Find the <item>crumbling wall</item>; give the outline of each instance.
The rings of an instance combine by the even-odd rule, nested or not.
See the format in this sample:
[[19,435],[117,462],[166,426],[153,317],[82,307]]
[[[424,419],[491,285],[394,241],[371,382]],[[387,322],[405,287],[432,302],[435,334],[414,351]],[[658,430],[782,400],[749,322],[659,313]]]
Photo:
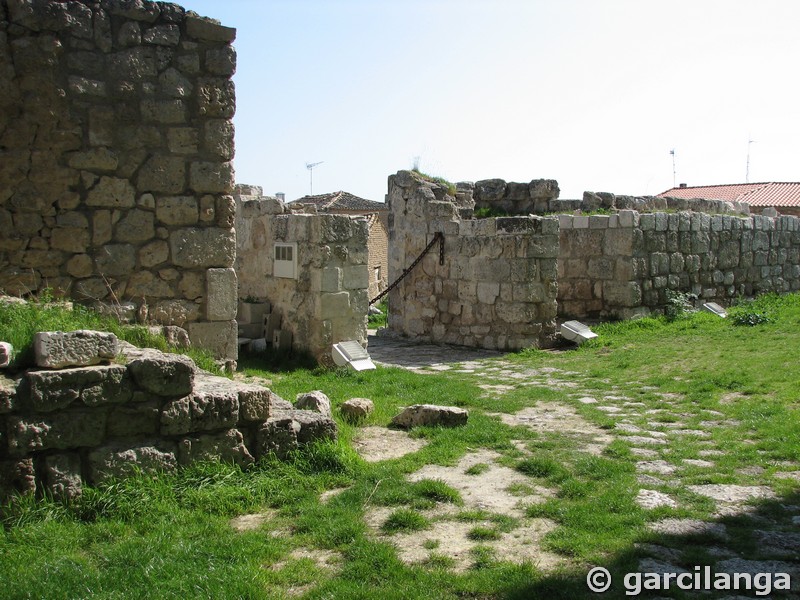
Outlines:
[[[240,284],[239,297],[270,302],[272,314],[279,316],[281,330],[291,335],[291,348],[311,353],[321,363],[329,363],[332,344],[353,339],[366,346],[366,327],[369,275],[367,259],[368,217],[326,214],[290,213],[284,204],[274,198],[242,193],[236,195],[237,207],[238,254],[236,267]],[[274,271],[276,243],[291,245],[296,253],[296,272],[294,277],[278,277]],[[242,192],[260,191],[241,188]]]
[[[627,318],[663,312],[672,292],[693,293],[701,300],[729,304],[734,298],[768,292],[800,291],[800,219],[792,216],[753,216],[746,204],[707,200],[620,196],[587,192],[581,200],[558,200],[558,184],[551,179],[512,184],[498,179],[459,183],[452,189],[411,172],[401,171],[389,178],[390,233],[390,282],[400,276],[416,259],[436,232],[445,233],[444,263],[439,265],[437,245],[389,296],[389,328],[395,332],[421,340],[490,348],[511,349],[550,343],[554,335],[556,314],[562,318]],[[508,214],[503,217],[475,218],[475,214]],[[562,213],[550,217],[527,213]]]
[[236,31],[186,11],[178,5],[145,0],[0,0],[0,290],[20,296],[47,288],[80,301],[106,303],[123,317],[186,327],[193,343],[210,348],[220,358],[235,359],[237,355],[235,319],[236,303],[234,214],[232,169],[235,53],[231,45]]
[[524,216],[478,219],[471,218],[474,196],[485,197],[479,185],[461,184],[455,191],[408,170],[389,177],[390,236],[389,279],[392,283],[410,266],[437,232],[444,233],[444,251],[441,265],[438,241],[421,262],[389,295],[389,328],[395,332],[421,340],[498,349],[519,349],[524,347],[550,345],[555,334],[558,240],[558,219],[553,217]]
[[[37,367],[18,374],[0,374],[0,501],[14,491],[22,493],[46,492],[58,497],[72,498],[81,493],[83,483],[96,484],[140,471],[170,471],[197,461],[218,460],[246,466],[274,451],[280,457],[312,440],[336,438],[337,428],[328,415],[297,409],[263,386],[236,382],[198,370],[190,358],[118,343],[113,334],[85,331],[47,334],[55,351],[37,355]],[[126,356],[123,363],[112,362],[119,352]]]
[[559,294],[559,315],[566,317],[611,317],[622,318],[662,311],[668,300],[669,291],[695,294],[699,299],[727,304],[738,296],[748,297],[765,292],[788,292],[800,289],[800,219],[793,217],[740,216],[689,212],[641,214],[631,210],[621,210],[616,215],[560,215]]

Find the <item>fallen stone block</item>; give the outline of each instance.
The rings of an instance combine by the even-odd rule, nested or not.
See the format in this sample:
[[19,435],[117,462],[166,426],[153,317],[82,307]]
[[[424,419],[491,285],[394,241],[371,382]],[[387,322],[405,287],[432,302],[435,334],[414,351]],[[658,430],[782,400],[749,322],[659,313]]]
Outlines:
[[468,417],[468,411],[462,408],[450,406],[442,406],[426,404],[418,404],[407,407],[399,414],[392,419],[390,425],[408,429],[420,426],[431,426],[454,427],[462,426],[466,425]]
[[192,391],[196,369],[194,362],[186,356],[174,354],[167,354],[154,350],[144,350],[134,353],[135,358],[128,363],[128,368],[136,384],[146,391],[159,396],[174,397],[187,395]]
[[351,423],[356,423],[365,419],[374,411],[374,404],[371,400],[364,398],[353,398],[342,403],[340,410],[342,415],[345,420]]
[[322,440],[336,440],[338,436],[338,429],[334,420],[319,413],[303,410],[290,410],[279,412],[268,420],[258,431],[258,445],[259,457],[273,452],[280,458],[285,458],[290,452],[315,441]]
[[199,461],[211,461],[230,462],[242,467],[252,464],[255,460],[244,444],[242,433],[235,428],[221,433],[181,439],[178,448],[179,452],[178,457],[180,465],[187,465]]
[[40,332],[35,334],[33,343],[34,347],[35,362],[38,367],[61,369],[59,368],[95,365],[115,358],[119,350],[117,337],[112,333],[87,330],[80,330],[71,332]]
[[129,447],[114,445],[98,448],[89,453],[90,478],[92,483],[101,483],[112,478],[122,478],[138,472],[150,473],[165,472],[174,472],[177,466],[176,447],[174,443],[161,441],[150,443],[144,443]]
[[321,390],[316,390],[310,392],[298,394],[294,405],[297,409],[314,411],[330,418],[332,416],[330,399]]

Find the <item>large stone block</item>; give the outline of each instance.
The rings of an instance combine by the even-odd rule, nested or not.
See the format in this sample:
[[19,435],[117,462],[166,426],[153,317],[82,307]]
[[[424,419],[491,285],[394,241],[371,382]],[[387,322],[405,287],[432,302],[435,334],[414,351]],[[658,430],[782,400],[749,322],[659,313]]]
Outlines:
[[266,421],[270,416],[273,411],[273,406],[277,404],[282,400],[269,389],[258,385],[237,382],[232,384],[238,395],[239,405],[239,416],[240,422],[251,422]]
[[314,441],[331,440],[336,440],[338,436],[338,429],[335,422],[330,418],[316,412],[301,410],[289,410],[276,412],[275,416],[270,418],[258,431],[258,450],[261,457],[273,451],[278,457],[285,457],[288,453]]
[[636,282],[627,282],[605,281],[603,284],[603,298],[607,304],[628,307],[635,307],[642,303],[642,291],[640,285]]
[[237,278],[235,270],[231,268],[211,268],[206,271],[206,318],[210,321],[228,321],[236,318],[238,294],[237,285]]
[[310,392],[298,394],[294,405],[298,409],[314,411],[328,417],[332,417],[330,400],[321,390],[317,390]]
[[197,380],[191,395],[168,403],[161,414],[161,430],[163,434],[170,435],[209,431],[234,427],[239,419],[239,408],[238,391],[230,384],[230,380],[222,377],[205,376]]
[[176,267],[192,268],[232,267],[236,254],[236,238],[233,229],[212,228],[181,228],[170,234],[169,242],[173,262]]
[[47,412],[64,408],[79,399],[87,406],[122,403],[128,401],[132,395],[126,367],[118,365],[64,369],[56,371],[29,371],[25,374],[22,398],[29,409],[39,412]]
[[142,350],[134,354],[128,365],[128,369],[135,383],[145,391],[160,396],[169,397],[184,396],[192,391],[196,369],[194,362],[187,356],[172,354],[167,354],[153,350]]
[[235,319],[230,321],[204,322],[188,323],[186,327],[193,346],[204,348],[208,350],[217,358],[236,360],[238,356],[237,335],[237,327]]
[[155,436],[159,433],[160,425],[160,404],[156,399],[151,401],[132,403],[116,407],[109,413],[107,424],[107,435],[112,438],[147,438]]
[[233,186],[233,167],[231,162],[192,162],[190,169],[190,174],[189,187],[194,191],[198,193],[231,193]]
[[47,492],[57,499],[72,500],[82,495],[81,463],[80,456],[76,453],[63,453],[47,456],[44,461],[44,481]]
[[0,460],[0,501],[4,500],[13,493],[25,494],[34,494],[36,487],[36,478],[33,460],[29,458],[20,459]]
[[223,26],[214,20],[196,15],[187,15],[186,20],[186,29],[189,36],[197,39],[216,42],[232,42],[235,38],[237,29]]
[[175,443],[163,441],[145,442],[130,446],[121,444],[111,445],[96,449],[88,454],[90,481],[95,484],[101,483],[111,479],[122,478],[138,473],[145,473],[174,472],[177,467],[177,447]]
[[129,208],[135,206],[135,192],[134,188],[129,181],[125,179],[103,176],[100,180],[88,193],[86,202],[87,206],[96,207]]
[[65,367],[94,365],[115,358],[119,350],[117,337],[113,333],[83,330],[68,332],[39,332],[34,335],[34,350],[36,365],[40,367],[61,369]]
[[236,429],[231,429],[222,433],[185,438],[180,441],[178,448],[178,454],[179,464],[186,465],[199,461],[216,461],[233,463],[243,467],[253,463],[254,459],[244,444],[242,433]]
[[466,425],[468,417],[468,411],[459,407],[434,405],[428,404],[418,404],[407,407],[399,414],[392,419],[391,424],[397,427],[409,429],[414,427],[423,426],[457,427]]
[[100,410],[66,410],[39,416],[10,416],[8,420],[8,440],[9,452],[14,456],[22,456],[31,452],[53,449],[67,449],[98,446],[103,440],[105,435],[106,413]]
[[184,159],[179,157],[162,155],[154,155],[141,167],[138,174],[137,185],[139,192],[146,192],[179,193],[184,191],[186,184],[186,165]]

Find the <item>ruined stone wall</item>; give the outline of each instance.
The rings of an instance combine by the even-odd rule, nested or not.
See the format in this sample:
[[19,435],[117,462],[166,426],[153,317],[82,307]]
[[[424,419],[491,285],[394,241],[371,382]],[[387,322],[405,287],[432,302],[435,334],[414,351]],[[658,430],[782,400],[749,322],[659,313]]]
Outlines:
[[584,216],[560,215],[559,292],[559,315],[566,317],[613,317],[622,318],[662,311],[667,302],[669,290],[696,294],[701,301],[714,301],[726,305],[739,296],[749,297],[766,292],[786,292],[800,290],[800,220],[796,217],[737,216],[691,212],[641,214],[631,210],[621,210],[617,214]]
[[236,305],[234,210],[232,180],[235,51],[231,45],[236,31],[188,12],[176,5],[145,0],[0,0],[0,290],[20,296],[47,288],[80,301],[109,303],[131,318],[186,327],[194,344],[210,348],[220,358],[235,359],[237,355],[235,319]]
[[[57,342],[70,356],[91,359],[72,361],[63,368],[35,368],[19,374],[0,374],[0,501],[14,491],[22,493],[46,492],[58,497],[72,498],[81,493],[83,483],[96,484],[140,471],[170,471],[196,461],[219,460],[246,466],[272,451],[281,456],[313,439],[336,438],[336,425],[328,416],[297,409],[262,386],[236,382],[198,370],[188,357],[118,344],[113,334],[94,332],[74,332],[66,334],[55,333],[51,335],[64,338]],[[83,351],[99,338],[101,347],[112,346],[103,364]],[[124,364],[107,361],[119,352],[127,356]],[[81,347],[75,352],[69,347],[76,341]]]
[[[549,179],[513,184],[498,179],[459,183],[453,189],[404,170],[389,178],[390,234],[390,283],[415,261],[435,232],[445,233],[444,265],[439,265],[437,245],[389,296],[389,326],[392,331],[421,340],[490,348],[509,349],[550,343],[554,335],[556,313],[559,318],[627,318],[663,312],[672,291],[695,294],[701,302],[714,301],[726,305],[739,296],[749,297],[766,292],[800,291],[800,217],[750,215],[748,205],[716,201],[687,201],[682,199],[620,196],[587,192],[581,201],[559,201],[557,183]],[[528,215],[528,211],[565,213],[549,217]],[[480,214],[522,214],[518,216],[474,218]],[[580,214],[583,209],[602,214]]]
[[420,254],[437,231],[444,234],[444,263],[440,265],[438,244],[389,296],[389,328],[394,332],[422,340],[496,349],[515,349],[551,344],[555,334],[558,240],[558,218],[531,216],[471,219],[474,187],[460,183],[454,195],[443,185],[427,180],[412,172],[401,171],[389,178],[389,279],[392,283]]
[[[237,195],[237,210],[238,254],[236,266],[240,284],[239,293],[241,297],[269,301],[273,314],[280,315],[280,330],[291,332],[291,348],[309,352],[322,363],[329,363],[332,344],[353,339],[366,346],[366,323],[369,275],[367,246],[368,226],[367,217],[326,214],[289,213],[283,204],[274,198]],[[274,271],[275,243],[294,244],[297,266],[296,277],[276,277]]]

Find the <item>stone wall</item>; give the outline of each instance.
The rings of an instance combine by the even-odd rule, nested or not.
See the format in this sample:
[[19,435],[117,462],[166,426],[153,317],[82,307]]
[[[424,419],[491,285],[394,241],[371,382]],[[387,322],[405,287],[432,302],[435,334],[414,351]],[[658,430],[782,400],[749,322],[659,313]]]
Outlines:
[[[672,291],[695,294],[703,302],[714,301],[726,305],[739,296],[747,297],[766,292],[800,291],[800,219],[792,216],[753,216],[746,204],[648,197],[640,198],[587,192],[581,201],[559,201],[557,183],[551,179],[512,184],[498,179],[458,183],[452,188],[403,170],[389,178],[390,234],[390,283],[408,269],[436,232],[445,233],[444,264],[439,265],[437,245],[389,296],[389,326],[392,331],[420,340],[502,349],[549,344],[554,338],[556,312],[559,318],[627,318],[663,312]],[[518,214],[518,216],[475,218],[475,214]],[[561,213],[546,218],[528,212]]]
[[235,53],[231,45],[236,31],[188,12],[176,5],[145,0],[0,0],[0,291],[21,296],[48,288],[81,301],[106,303],[129,318],[186,327],[193,343],[210,348],[219,358],[236,359],[234,250],[233,135]]
[[[286,206],[274,198],[238,194],[237,202],[238,253],[236,267],[239,278],[239,296],[269,301],[273,313],[280,316],[280,329],[291,333],[291,348],[311,353],[320,362],[329,363],[332,344],[353,339],[366,346],[366,325],[369,273],[367,258],[368,225],[366,217],[326,214],[310,214],[288,211]],[[296,277],[276,277],[274,273],[274,247],[276,243],[293,244],[296,250],[297,270]]]
[[796,217],[737,216],[691,212],[641,214],[631,210],[621,210],[617,214],[584,216],[560,215],[560,241],[558,291],[559,315],[566,317],[609,317],[622,318],[662,311],[667,302],[669,290],[696,294],[703,301],[713,301],[726,305],[739,296],[749,297],[766,292],[786,292],[800,290],[800,220]]
[[[113,334],[94,332],[49,333],[47,342],[56,349],[37,364],[44,365],[15,376],[0,375],[0,500],[14,491],[23,493],[46,492],[58,497],[72,498],[80,494],[83,483],[98,484],[112,477],[123,477],[136,469],[147,471],[169,471],[200,460],[223,460],[245,466],[274,451],[279,457],[311,440],[336,438],[336,425],[328,416],[295,408],[263,386],[235,382],[198,370],[189,358],[117,343]],[[108,362],[108,358],[120,352],[126,357],[124,363]],[[49,362],[56,354],[68,359]],[[46,368],[56,363],[67,368]],[[93,346],[102,352],[91,352]]]
[[419,255],[437,231],[444,234],[443,264],[440,264],[438,242],[416,268],[389,295],[389,328],[394,332],[422,340],[496,349],[514,349],[551,344],[555,336],[557,259],[559,246],[557,218],[533,216],[471,219],[474,189],[470,184],[460,184],[456,190],[448,190],[444,185],[425,179],[414,172],[401,171],[389,178],[389,281],[393,282]]

